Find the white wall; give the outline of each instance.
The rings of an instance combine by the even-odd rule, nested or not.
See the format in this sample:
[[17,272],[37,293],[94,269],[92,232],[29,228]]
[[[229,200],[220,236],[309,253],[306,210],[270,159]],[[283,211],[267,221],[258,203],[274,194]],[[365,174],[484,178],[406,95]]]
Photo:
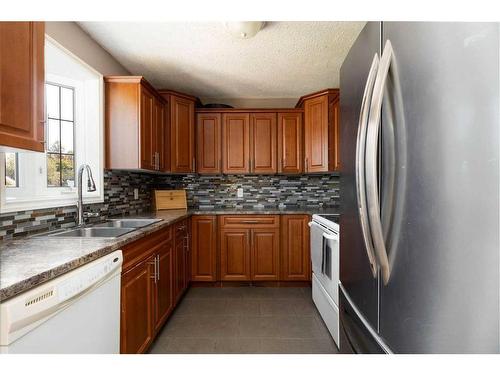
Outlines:
[[130,73],[110,54],[104,49],[86,33],[74,22],[45,22],[46,34],[52,38],[96,70],[103,75],[130,75]]

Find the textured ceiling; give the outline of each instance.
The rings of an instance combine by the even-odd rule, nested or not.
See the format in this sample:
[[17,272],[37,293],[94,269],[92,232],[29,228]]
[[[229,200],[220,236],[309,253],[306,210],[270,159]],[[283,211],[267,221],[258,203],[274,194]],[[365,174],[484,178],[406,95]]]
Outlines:
[[222,98],[293,98],[328,87],[338,87],[340,67],[348,51],[364,25],[364,22],[267,22],[264,28],[252,39],[238,39],[228,33],[223,22],[177,22],[155,23],[111,22],[79,22],[80,26],[108,51],[126,68],[133,74],[145,76],[155,87],[173,89],[201,97]]

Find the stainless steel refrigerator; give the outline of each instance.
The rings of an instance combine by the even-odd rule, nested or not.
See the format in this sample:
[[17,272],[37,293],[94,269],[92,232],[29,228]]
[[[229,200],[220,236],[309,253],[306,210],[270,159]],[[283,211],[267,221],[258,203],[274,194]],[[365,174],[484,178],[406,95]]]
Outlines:
[[499,230],[499,25],[495,23],[458,23],[368,22],[343,62],[340,74],[341,159],[343,164],[341,178],[340,261],[340,286],[341,353],[500,353]]

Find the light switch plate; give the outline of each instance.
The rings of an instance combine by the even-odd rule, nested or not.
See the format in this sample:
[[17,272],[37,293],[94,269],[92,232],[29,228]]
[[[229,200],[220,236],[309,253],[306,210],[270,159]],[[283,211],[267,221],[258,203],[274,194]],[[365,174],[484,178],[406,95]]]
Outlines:
[[134,188],[134,198],[135,200],[139,199],[139,193],[138,188]]
[[238,188],[237,191],[237,196],[238,198],[242,198],[243,196],[243,188]]

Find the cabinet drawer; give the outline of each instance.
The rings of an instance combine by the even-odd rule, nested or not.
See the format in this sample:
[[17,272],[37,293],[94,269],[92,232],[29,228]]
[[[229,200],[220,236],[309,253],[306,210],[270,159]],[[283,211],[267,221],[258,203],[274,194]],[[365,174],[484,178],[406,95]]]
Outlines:
[[168,226],[157,231],[138,240],[126,245],[122,248],[123,256],[123,265],[122,270],[124,272],[130,269],[146,258],[161,245],[171,240],[172,240],[172,227]]
[[248,228],[279,227],[279,215],[222,215],[219,220],[220,220],[221,227],[226,228],[242,228],[240,227]]

